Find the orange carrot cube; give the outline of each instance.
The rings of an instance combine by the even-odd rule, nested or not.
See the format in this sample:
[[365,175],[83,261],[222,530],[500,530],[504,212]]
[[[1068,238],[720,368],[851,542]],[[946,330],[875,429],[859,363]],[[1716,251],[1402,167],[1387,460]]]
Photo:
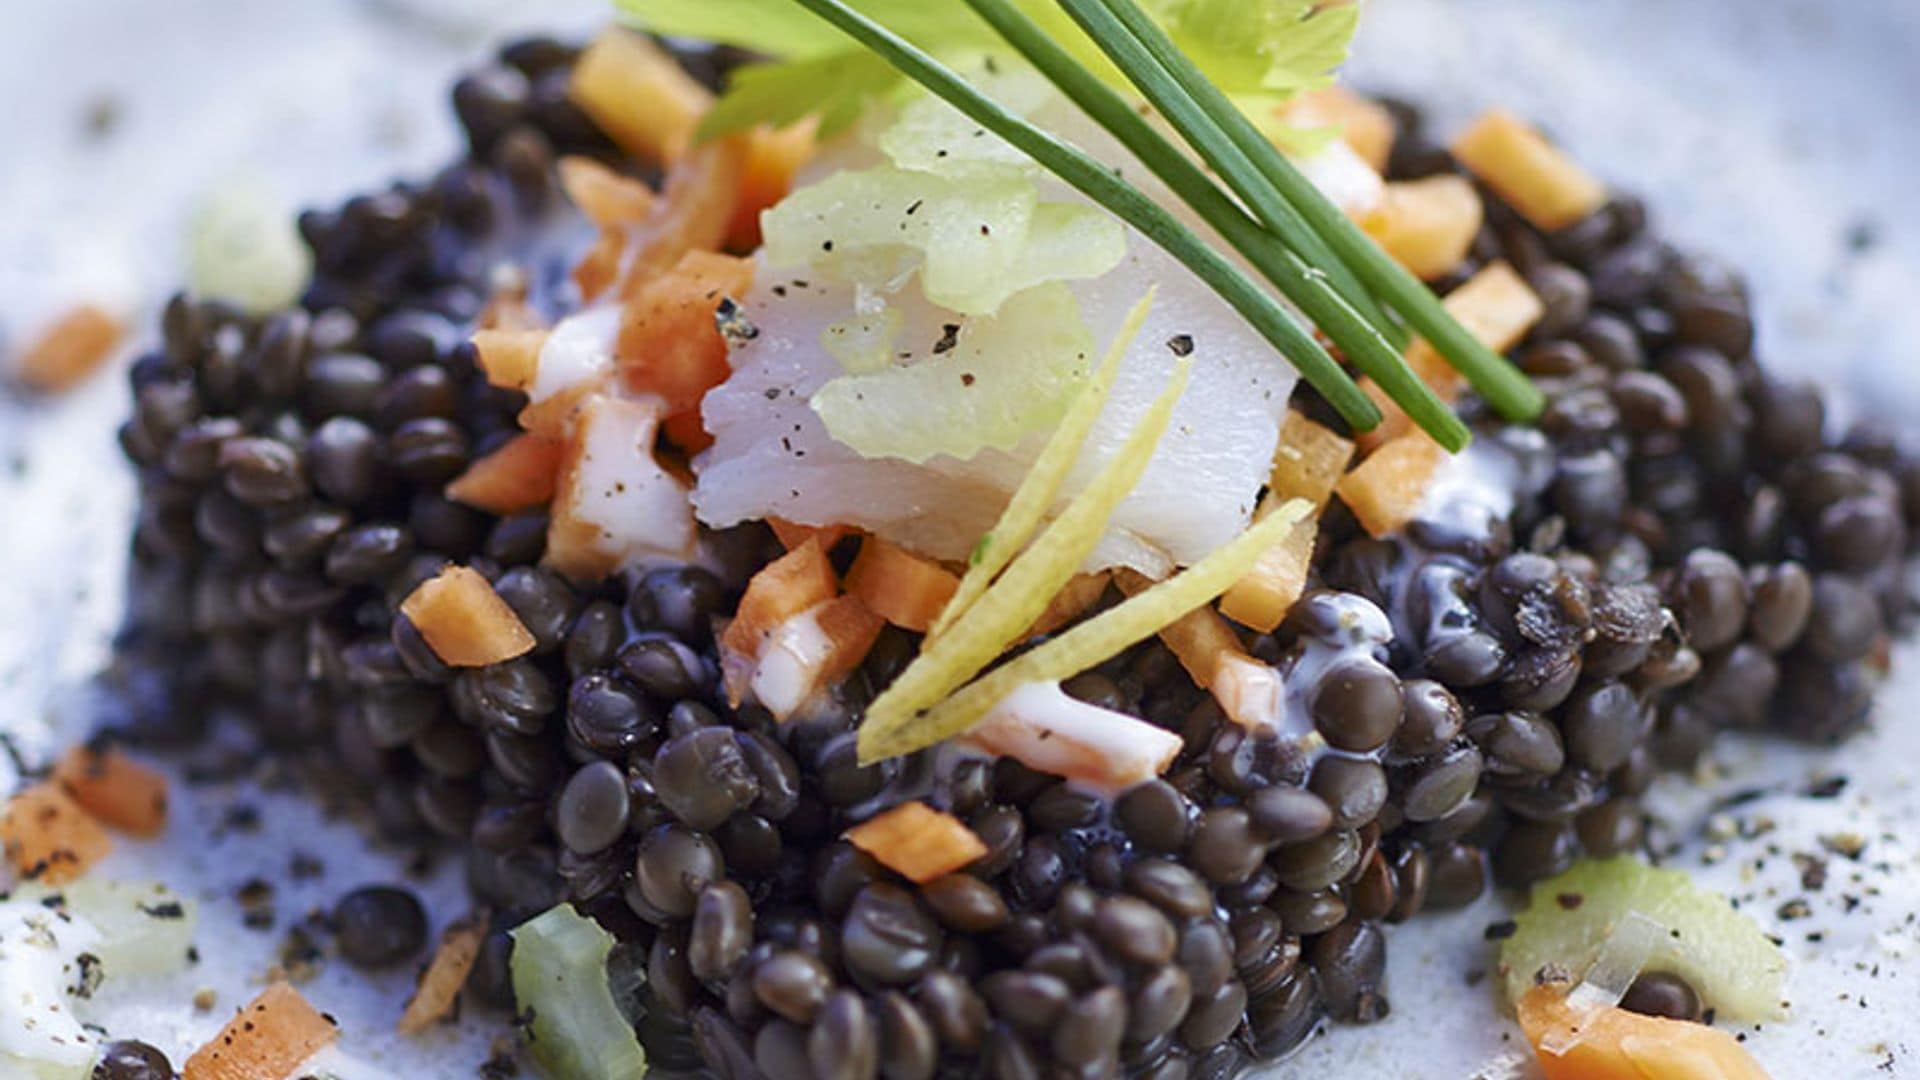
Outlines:
[[51,778],[93,817],[110,826],[142,838],[152,838],[164,830],[168,811],[168,782],[160,772],[135,760],[116,747],[98,748],[85,744],[72,747],[55,765]]
[[47,327],[18,355],[15,375],[24,386],[46,393],[55,393],[70,389],[95,371],[112,353],[126,331],[123,321],[95,304],[81,304],[67,311]]
[[851,527],[842,525],[826,526],[803,525],[776,517],[767,519],[767,523],[784,548],[791,551],[816,536],[820,538],[821,546],[830,553],[840,540],[856,531]]
[[683,69],[672,55],[644,35],[616,28],[605,31],[582,53],[572,70],[569,96],[627,153],[642,161],[672,163],[687,154],[696,129],[713,102],[711,93]]
[[15,794],[0,809],[0,849],[18,876],[52,885],[66,884],[80,877],[111,850],[112,840],[99,823],[54,781],[42,781]]
[[760,215],[788,195],[799,170],[813,154],[816,146],[817,121],[808,119],[784,128],[760,127],[749,133],[738,201],[726,235],[729,248],[738,251],[752,250],[761,244]]
[[1434,474],[1446,457],[1446,451],[1423,433],[1415,431],[1396,437],[1380,447],[1342,480],[1336,492],[1371,536],[1380,537],[1397,532],[1412,520],[1418,510]]
[[1341,478],[1346,472],[1355,452],[1355,443],[1298,413],[1290,411],[1283,421],[1268,488],[1283,500],[1296,498],[1303,499],[1318,507],[1324,505]]
[[480,667],[509,660],[530,653],[537,642],[515,612],[497,593],[484,576],[470,567],[450,565],[433,578],[421,584],[402,602],[401,609],[441,661],[456,667]]
[[1767,1073],[1735,1038],[1725,1030],[1699,1023],[1637,1014],[1616,1006],[1602,1006],[1590,1012],[1575,1010],[1564,998],[1564,986],[1534,986],[1515,1004],[1519,1022],[1533,1048],[1547,1080],[1767,1080]]
[[959,585],[959,576],[932,560],[921,557],[877,536],[862,539],[860,552],[849,570],[846,581],[847,591],[860,597],[867,607],[893,624],[912,631],[925,633],[952,598]]
[[1455,174],[1443,174],[1416,180],[1387,183],[1382,207],[1366,222],[1366,231],[1393,259],[1419,278],[1431,280],[1452,272],[1466,258],[1481,227],[1484,212],[1480,197],[1470,181]]
[[641,223],[647,218],[655,203],[655,193],[639,180],[619,173],[593,158],[569,154],[556,164],[560,186],[567,197],[591,223],[604,228],[627,226]]
[[291,1075],[297,1067],[339,1037],[336,1023],[309,1004],[292,986],[283,981],[271,984],[240,1010],[215,1037],[190,1056],[183,1070],[183,1080],[274,1080]]
[[450,500],[504,516],[548,503],[552,499],[565,447],[560,441],[526,433],[514,437],[490,453],[472,462],[464,472],[446,485],[444,493]]
[[[1309,517],[1298,524],[1278,543],[1263,553],[1252,569],[1222,595],[1219,606],[1222,614],[1247,627],[1262,632],[1270,632],[1279,626],[1292,606],[1305,591],[1318,530],[1316,517]],[[1269,496],[1256,516],[1263,517],[1277,507],[1278,501]]]
[[1450,150],[1469,171],[1488,185],[1532,223],[1545,231],[1556,231],[1576,223],[1602,207],[1608,198],[1605,186],[1536,129],[1504,108],[1488,111],[1456,139]]
[[987,854],[987,846],[972,830],[951,815],[916,801],[903,803],[846,831],[845,838],[854,846],[914,883],[921,884],[958,871]]
[[433,958],[420,976],[415,992],[410,998],[397,1025],[397,1030],[404,1035],[418,1034],[453,1012],[457,998],[475,963],[486,934],[486,921],[478,916],[471,916],[449,926],[443,933]]
[[627,305],[622,318],[617,349],[618,363],[630,389],[655,394],[666,400],[669,415],[697,409],[706,392],[729,376],[728,344],[716,322],[718,308],[728,299],[744,295],[752,282],[753,264],[748,260],[695,249],[682,257],[672,270],[648,281]]

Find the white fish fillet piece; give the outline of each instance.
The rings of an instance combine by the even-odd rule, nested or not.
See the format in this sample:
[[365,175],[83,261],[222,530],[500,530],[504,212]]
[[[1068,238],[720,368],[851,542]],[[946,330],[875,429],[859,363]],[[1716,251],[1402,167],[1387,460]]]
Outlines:
[[[866,459],[833,439],[807,404],[810,395],[843,368],[820,344],[822,331],[855,315],[860,299],[854,288],[810,279],[806,272],[762,267],[743,306],[760,335],[734,351],[732,377],[705,398],[704,421],[716,444],[696,462],[695,508],[702,520],[717,527],[772,516],[806,524],[853,524],[935,558],[962,560],[994,522],[1048,434],[1040,430],[1011,452],[987,450],[967,460],[938,456],[919,466],[895,459]],[[1202,558],[1245,529],[1269,471],[1279,426],[1297,375],[1279,354],[1211,289],[1153,243],[1129,230],[1127,257],[1112,272],[1071,286],[1100,350],[1148,288],[1159,288],[1154,310],[1122,365],[1109,402],[1063,488],[1060,505],[1078,494],[1123,443],[1131,423],[1164,386],[1181,349],[1190,345],[1196,361],[1189,390],[1175,411],[1167,436],[1134,492],[1120,505],[1086,569],[1125,565],[1155,578]],[[903,317],[902,348],[923,350],[961,317],[926,301],[915,282],[887,298]],[[1069,104],[1056,101],[1035,118],[1105,161],[1131,163],[1127,153]],[[810,174],[872,165],[878,153],[849,138],[814,162]],[[1128,179],[1169,207],[1178,204],[1136,163],[1124,170]],[[1048,179],[1043,198],[1084,201],[1079,195]]]

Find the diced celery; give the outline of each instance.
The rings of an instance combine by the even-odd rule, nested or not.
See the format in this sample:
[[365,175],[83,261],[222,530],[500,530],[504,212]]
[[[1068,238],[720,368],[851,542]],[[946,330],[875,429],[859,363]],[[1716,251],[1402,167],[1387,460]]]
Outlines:
[[977,542],[959,587],[930,630],[926,640],[930,647],[984,592],[1030,538],[1053,503],[1065,478],[1078,458],[1095,421],[1104,409],[1122,360],[1135,341],[1154,303],[1154,292],[1147,293],[1130,312],[1089,384],[1080,390],[1058,427],[1017,487],[994,528]]
[[[878,136],[878,146],[896,166],[910,171],[970,179],[1035,178],[1044,172],[1031,158],[933,94],[921,94],[902,107],[896,119]],[[975,87],[1017,115],[1030,115],[1057,94],[1043,76],[1025,65],[983,60],[961,67]]]
[[106,979],[170,974],[186,967],[197,921],[198,903],[156,882],[130,882],[87,878],[68,884],[61,891],[69,910],[93,923],[101,938],[93,952],[99,957]]
[[897,308],[888,306],[871,315],[857,315],[829,326],[821,335],[821,347],[836,359],[848,374],[866,374],[883,371],[890,367],[895,353],[894,343],[901,332],[903,319]]
[[925,724],[921,714],[993,661],[1039,618],[1055,594],[1080,567],[1104,533],[1114,509],[1134,487],[1155,452],[1188,380],[1192,361],[1181,360],[1165,389],[1136,424],[1122,449],[1037,539],[1008,566],[1004,574],[980,597],[869,706],[858,736],[859,759],[868,762],[911,752],[958,733]]
[[834,438],[868,457],[893,457],[919,464],[941,453],[966,460],[988,447],[1010,451],[1031,432],[1058,422],[1086,378],[1092,343],[1073,295],[1063,284],[1041,286],[1012,298],[995,316],[978,317],[963,323],[951,348],[917,363],[835,378],[814,392],[809,403]]
[[[1022,684],[1063,680],[1104,662],[1216,598],[1244,575],[1259,557],[1308,516],[1312,506],[1300,499],[1282,505],[1236,539],[1193,566],[998,667],[926,713],[908,722],[894,737],[909,749],[961,735]],[[861,731],[863,756],[867,731]]]
[[1111,270],[1125,257],[1126,235],[1119,222],[1096,208],[1068,203],[1040,203],[1036,183],[1019,175],[972,180],[882,166],[871,169],[838,172],[793,194],[763,215],[764,251],[769,265],[785,268],[804,267],[835,280],[887,291],[899,290],[917,270],[926,299],[966,315],[993,314],[1014,294],[1040,283],[1094,278]]
[[232,301],[252,313],[265,313],[294,303],[305,287],[311,259],[296,230],[293,209],[273,198],[259,183],[241,177],[210,191],[191,219],[187,248],[187,284],[193,292]]
[[558,1080],[638,1080],[646,1073],[646,1058],[633,1029],[615,1005],[605,964],[614,944],[612,936],[564,902],[512,931],[511,978],[517,1006],[530,1017],[527,1032],[531,1053],[545,1074]]
[[1630,856],[1584,860],[1564,873],[1534,885],[1528,907],[1515,918],[1516,930],[1501,946],[1500,959],[1506,992],[1512,1001],[1529,988],[1542,968],[1553,964],[1578,980],[1599,956],[1620,922],[1636,912],[1664,928],[1646,961],[1646,968],[1684,977],[1719,1015],[1730,1020],[1758,1021],[1779,1016],[1786,963],[1784,955],[1749,917],[1735,910],[1723,896],[1698,887],[1684,870],[1651,867]]

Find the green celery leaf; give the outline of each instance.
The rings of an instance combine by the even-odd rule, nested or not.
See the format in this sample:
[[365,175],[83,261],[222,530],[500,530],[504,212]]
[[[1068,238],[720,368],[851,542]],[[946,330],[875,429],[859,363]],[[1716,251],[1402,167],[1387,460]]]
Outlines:
[[871,99],[886,92],[900,81],[898,73],[879,56],[856,48],[806,59],[749,64],[736,70],[726,91],[703,120],[698,135],[704,140],[767,124],[785,126],[809,115],[820,114],[822,136],[829,136],[847,128],[858,119]]
[[1288,92],[1322,86],[1331,81],[1335,72],[1347,59],[1361,14],[1358,2],[1314,9],[1297,20],[1283,21],[1271,40],[1267,55],[1273,64],[1264,80],[1265,89]]
[[851,50],[854,44],[837,30],[790,0],[616,0],[617,10],[630,25],[662,35],[692,38],[743,48],[775,57],[803,57]]

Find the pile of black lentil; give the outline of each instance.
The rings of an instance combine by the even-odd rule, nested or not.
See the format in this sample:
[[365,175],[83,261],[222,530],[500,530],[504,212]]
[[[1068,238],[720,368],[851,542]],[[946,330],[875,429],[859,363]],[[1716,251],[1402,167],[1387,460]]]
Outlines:
[[[610,972],[658,1072],[747,1080],[1226,1076],[1295,1048],[1327,1018],[1364,1023],[1386,1015],[1383,924],[1472,902],[1494,880],[1516,886],[1642,841],[1641,796],[1659,768],[1689,767],[1723,726],[1833,740],[1863,723],[1890,631],[1907,617],[1908,514],[1920,513],[1920,465],[1870,426],[1831,441],[1817,390],[1768,376],[1755,361],[1747,295],[1738,279],[1662,245],[1630,198],[1559,234],[1540,235],[1485,190],[1490,220],[1462,273],[1505,258],[1547,299],[1548,315],[1516,355],[1553,401],[1536,432],[1474,419],[1528,477],[1512,517],[1485,530],[1423,521],[1398,542],[1367,539],[1337,507],[1327,515],[1311,593],[1275,634],[1248,638],[1254,653],[1277,664],[1346,640],[1355,606],[1370,603],[1413,631],[1320,668],[1311,712],[1335,753],[1316,758],[1232,726],[1156,642],[1071,681],[1070,692],[1180,732],[1187,748],[1167,774],[1107,802],[1010,760],[968,760],[930,780],[931,756],[857,767],[852,727],[917,643],[889,630],[828,715],[780,726],[759,708],[728,709],[718,685],[713,629],[776,546],[757,526],[714,537],[727,570],[664,569],[583,591],[543,568],[544,514],[496,518],[443,499],[443,483],[512,434],[519,400],[478,377],[466,333],[505,264],[520,268],[537,298],[553,296],[582,238],[554,189],[556,154],[620,155],[565,96],[571,47],[535,39],[510,45],[452,94],[472,152],[439,175],[301,217],[317,270],[301,305],[261,320],[183,296],[166,307],[161,345],[134,366],[135,410],[121,437],[142,484],[123,657],[139,681],[126,734],[192,745],[222,712],[246,716],[252,736],[306,767],[319,791],[360,801],[384,841],[457,853],[497,922],[469,993],[510,1010],[507,927],[571,899],[619,938]],[[479,568],[537,638],[533,655],[480,670],[446,668],[402,615],[398,602],[449,560]],[[838,838],[898,791],[917,791],[971,825],[990,853],[964,872],[914,887]],[[1455,168],[1401,107],[1396,179]]]

